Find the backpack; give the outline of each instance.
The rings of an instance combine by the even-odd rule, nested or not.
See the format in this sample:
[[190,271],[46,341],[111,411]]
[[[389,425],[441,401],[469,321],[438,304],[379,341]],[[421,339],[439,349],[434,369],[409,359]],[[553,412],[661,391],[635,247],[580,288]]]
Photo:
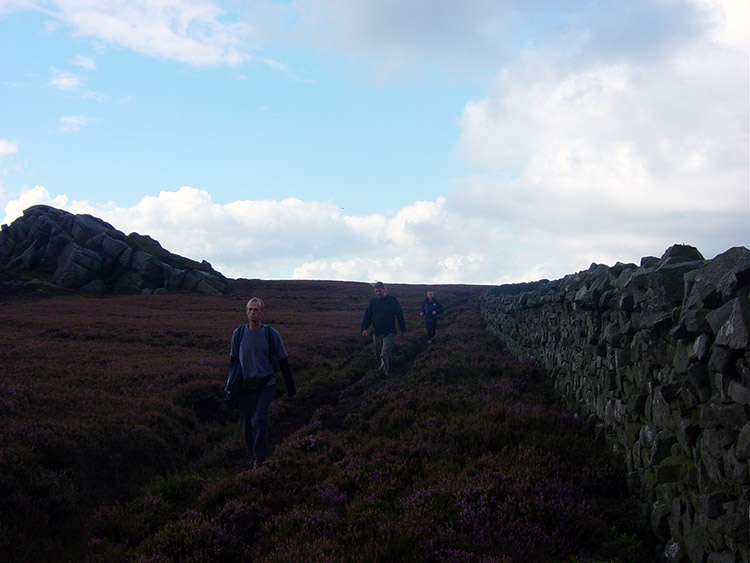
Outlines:
[[263,325],[264,327],[266,339],[269,349],[269,355],[270,357],[272,370],[274,374],[280,370],[280,367],[276,358],[275,352],[274,341],[271,334],[271,327],[268,325]]
[[[240,392],[243,386],[243,379],[241,365],[238,358],[231,362],[225,387],[226,394],[224,400],[230,408],[237,408],[239,403],[239,398]],[[271,327],[268,325],[264,325],[264,329],[267,345],[268,343],[271,367],[273,374],[259,378],[251,387],[245,382],[252,391],[259,391],[265,387],[268,382],[280,368],[275,353],[274,340],[271,334]],[[242,338],[244,334],[245,324],[239,326],[234,335],[234,348],[239,354],[239,349]]]

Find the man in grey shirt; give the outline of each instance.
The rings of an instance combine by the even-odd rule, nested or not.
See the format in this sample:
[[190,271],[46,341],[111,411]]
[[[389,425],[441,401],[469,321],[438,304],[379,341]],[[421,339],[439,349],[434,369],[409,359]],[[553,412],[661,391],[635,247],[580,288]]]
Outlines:
[[275,394],[276,385],[274,374],[277,369],[281,370],[289,396],[294,396],[297,392],[289,365],[287,354],[278,331],[261,323],[265,307],[263,301],[255,296],[246,305],[248,324],[237,327],[233,333],[230,350],[230,361],[239,361],[242,369],[242,386],[239,397],[239,413],[249,468],[260,466],[266,460],[268,452],[268,428],[270,404]]

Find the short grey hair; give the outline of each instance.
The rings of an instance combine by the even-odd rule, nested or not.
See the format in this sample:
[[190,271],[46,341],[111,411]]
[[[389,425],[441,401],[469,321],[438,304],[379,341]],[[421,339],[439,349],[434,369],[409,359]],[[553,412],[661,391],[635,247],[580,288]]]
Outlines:
[[263,300],[257,297],[253,297],[247,302],[246,307],[246,311],[250,304],[250,303],[255,302],[259,303],[261,311],[265,310],[265,306]]

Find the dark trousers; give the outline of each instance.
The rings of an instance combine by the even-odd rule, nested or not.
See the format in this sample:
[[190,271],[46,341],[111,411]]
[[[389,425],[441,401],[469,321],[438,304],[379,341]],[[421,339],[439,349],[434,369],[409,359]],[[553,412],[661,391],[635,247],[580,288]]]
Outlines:
[[243,389],[240,396],[239,409],[240,420],[248,462],[252,463],[256,460],[265,461],[268,453],[268,428],[270,404],[275,394],[275,385],[268,386],[257,392],[248,391]]
[[432,341],[435,337],[435,333],[437,325],[437,320],[425,320],[425,325],[427,333],[427,339]]

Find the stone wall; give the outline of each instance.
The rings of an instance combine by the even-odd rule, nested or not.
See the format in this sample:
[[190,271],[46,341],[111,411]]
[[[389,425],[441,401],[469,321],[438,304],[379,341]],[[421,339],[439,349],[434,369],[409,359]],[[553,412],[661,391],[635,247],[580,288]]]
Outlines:
[[750,561],[749,503],[750,499],[750,250],[736,247],[708,261],[692,246],[673,246],[660,258],[643,258],[640,264],[592,265],[590,269],[558,280],[497,287],[482,297],[482,311],[489,330],[500,338],[507,351],[519,358],[531,358],[548,373],[568,408],[590,418],[604,430],[613,447],[624,456],[632,489],[639,495],[647,519],[660,543],[659,554],[665,561],[718,562]]

